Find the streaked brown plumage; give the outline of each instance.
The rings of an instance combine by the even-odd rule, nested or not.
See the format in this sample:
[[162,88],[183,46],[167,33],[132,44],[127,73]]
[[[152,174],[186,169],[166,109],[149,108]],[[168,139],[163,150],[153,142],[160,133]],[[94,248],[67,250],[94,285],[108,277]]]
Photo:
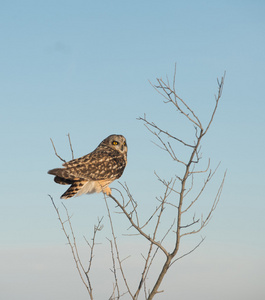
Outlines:
[[102,191],[108,195],[111,194],[111,190],[108,185],[116,179],[120,178],[127,163],[127,148],[126,139],[121,135],[111,135],[103,140],[94,151],[82,157],[70,161],[63,164],[63,168],[58,168],[48,171],[48,173],[55,176],[54,181],[59,184],[67,185],[71,184],[71,186],[60,198],[66,199],[88,193],[100,192]]

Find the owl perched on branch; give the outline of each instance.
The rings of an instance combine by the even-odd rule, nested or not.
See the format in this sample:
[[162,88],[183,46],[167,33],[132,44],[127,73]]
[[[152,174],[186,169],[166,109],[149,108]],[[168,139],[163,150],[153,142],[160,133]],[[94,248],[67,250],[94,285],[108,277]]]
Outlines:
[[110,135],[100,143],[98,147],[92,152],[82,157],[70,161],[63,164],[63,168],[58,168],[48,171],[48,174],[55,175],[54,181],[59,184],[66,185],[71,185],[69,189],[60,198],[66,199],[84,194],[96,193],[102,192],[108,195],[111,195],[111,190],[108,185],[116,179],[120,178],[124,170],[127,163],[127,146],[125,137],[121,135]]

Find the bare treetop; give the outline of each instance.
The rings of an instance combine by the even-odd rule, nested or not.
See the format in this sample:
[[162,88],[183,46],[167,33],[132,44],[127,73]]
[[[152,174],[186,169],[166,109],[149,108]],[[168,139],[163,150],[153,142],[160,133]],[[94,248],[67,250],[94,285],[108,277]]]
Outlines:
[[[212,124],[222,95],[225,74],[217,84],[218,89],[212,112],[207,120],[201,120],[190,104],[178,96],[175,85],[176,68],[171,85],[168,80],[157,79],[155,84],[151,84],[154,88],[163,98],[164,103],[173,107],[185,118],[194,130],[194,135],[185,140],[176,135],[174,126],[168,129],[161,127],[144,116],[139,118],[156,140],[155,144],[163,150],[161,157],[165,153],[172,159],[176,173],[171,179],[167,180],[155,173],[157,180],[162,184],[164,191],[162,195],[153,200],[153,211],[142,220],[139,215],[140,210],[127,184],[121,184],[121,190],[113,189],[116,193],[104,196],[112,237],[109,241],[112,261],[113,287],[109,299],[120,299],[125,295],[132,299],[153,299],[157,294],[164,292],[160,288],[166,273],[176,261],[190,254],[202,244],[204,237],[191,249],[184,254],[180,254],[180,245],[183,237],[198,234],[208,225],[220,199],[225,179],[226,171],[224,174],[216,194],[212,196],[212,203],[207,213],[198,217],[192,212],[192,208],[199,203],[205,193],[207,186],[216,173],[219,165],[212,169],[210,158],[206,167],[202,168],[200,164],[202,158],[201,151],[201,143]],[[138,284],[136,288],[132,286],[126,272],[124,261],[121,257],[113,220],[118,217],[112,213],[111,207],[128,221],[129,235],[136,235],[148,244],[146,254],[139,250],[143,258],[143,265],[139,271]],[[88,291],[90,299],[94,299],[89,272],[94,252],[94,244],[96,233],[101,229],[101,218],[96,226],[90,247],[91,251],[89,262],[89,268],[85,270],[78,256],[74,234],[71,226],[72,242],[64,228],[64,223],[61,218],[58,210],[53,202],[63,229],[72,250],[73,256],[80,276]],[[161,262],[157,259],[159,252],[163,255],[164,261],[156,278],[153,282],[148,279],[155,265]],[[187,157],[181,157],[175,147],[176,143],[181,145],[186,149]],[[195,183],[197,177],[204,175],[204,182],[198,189]],[[67,209],[67,222],[71,224]],[[170,235],[174,237],[166,242],[166,238]],[[176,165],[182,165],[181,173]],[[164,224],[169,224],[166,230]]]

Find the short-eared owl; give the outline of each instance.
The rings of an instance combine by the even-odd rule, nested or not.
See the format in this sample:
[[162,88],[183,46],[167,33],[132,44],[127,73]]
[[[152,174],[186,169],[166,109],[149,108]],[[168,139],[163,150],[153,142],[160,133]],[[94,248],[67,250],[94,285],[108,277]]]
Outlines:
[[59,184],[67,185],[71,185],[69,189],[60,198],[66,199],[88,193],[100,192],[102,191],[108,195],[111,195],[111,190],[108,185],[116,179],[120,178],[124,170],[127,163],[127,148],[126,139],[121,135],[110,135],[102,141],[94,151],[80,158],[72,160],[63,164],[63,168],[58,168],[48,171],[48,174],[55,175],[54,181]]

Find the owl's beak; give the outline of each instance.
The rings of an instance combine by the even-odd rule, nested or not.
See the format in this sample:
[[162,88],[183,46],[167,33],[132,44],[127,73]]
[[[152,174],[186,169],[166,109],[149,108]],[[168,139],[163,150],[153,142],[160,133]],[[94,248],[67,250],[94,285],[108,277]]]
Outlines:
[[124,147],[124,146],[122,144],[121,149],[122,152]]

